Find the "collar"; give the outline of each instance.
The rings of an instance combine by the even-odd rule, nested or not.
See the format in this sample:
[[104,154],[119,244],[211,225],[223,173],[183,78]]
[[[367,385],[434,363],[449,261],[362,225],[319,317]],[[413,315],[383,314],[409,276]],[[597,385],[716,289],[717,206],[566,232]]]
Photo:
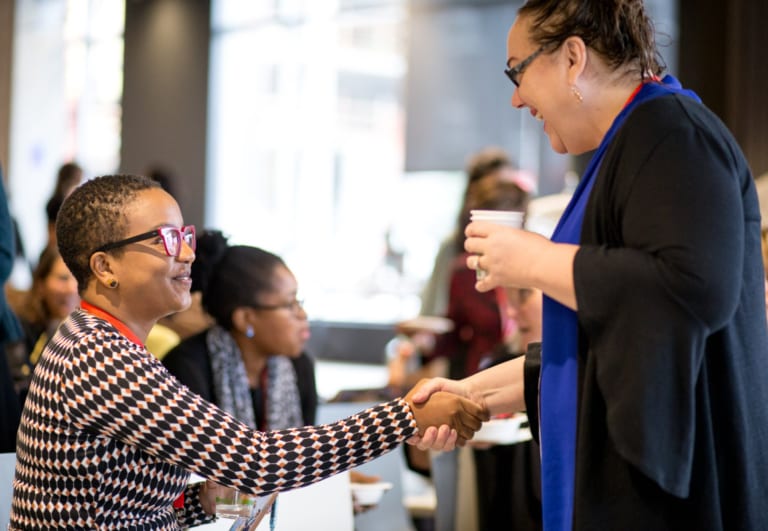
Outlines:
[[145,347],[143,343],[133,331],[124,323],[116,317],[102,309],[83,300],[81,300],[81,309],[95,316],[107,321],[111,324],[124,336],[132,342],[142,347]]
[[629,97],[623,106],[622,109],[627,107],[634,99],[640,91],[645,84],[653,82],[659,83],[661,81],[659,77],[654,75],[655,76],[645,79],[638,84]]

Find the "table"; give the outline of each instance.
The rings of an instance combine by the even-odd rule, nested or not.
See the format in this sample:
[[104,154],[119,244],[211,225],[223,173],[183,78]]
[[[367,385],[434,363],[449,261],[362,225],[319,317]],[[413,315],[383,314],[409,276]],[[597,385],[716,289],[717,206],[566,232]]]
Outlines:
[[[354,531],[352,500],[350,494],[349,473],[345,472],[309,486],[282,493],[278,496],[277,505],[276,531]],[[220,518],[216,522],[191,528],[197,531],[228,531],[234,520]],[[268,515],[258,525],[257,531],[270,531]]]

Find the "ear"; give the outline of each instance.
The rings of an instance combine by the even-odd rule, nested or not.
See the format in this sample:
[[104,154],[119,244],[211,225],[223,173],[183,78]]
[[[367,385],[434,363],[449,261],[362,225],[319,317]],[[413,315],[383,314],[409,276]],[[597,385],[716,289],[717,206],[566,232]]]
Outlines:
[[572,85],[576,84],[577,80],[583,73],[586,68],[587,62],[587,47],[581,37],[575,36],[571,36],[566,39],[562,46],[568,62],[568,83]]
[[242,306],[235,309],[232,314],[232,322],[234,329],[244,334],[250,323],[251,310],[247,307]]
[[112,286],[109,284],[117,279],[111,263],[112,258],[106,252],[97,252],[90,256],[89,262],[90,268],[96,281],[108,288]]

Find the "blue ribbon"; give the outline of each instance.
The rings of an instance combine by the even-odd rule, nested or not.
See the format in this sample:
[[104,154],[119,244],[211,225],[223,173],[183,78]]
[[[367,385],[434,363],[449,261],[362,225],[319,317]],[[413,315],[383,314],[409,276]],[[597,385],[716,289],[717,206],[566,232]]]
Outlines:
[[[578,322],[576,313],[545,295],[543,306],[543,318],[542,365],[540,387],[540,434],[542,458],[542,498],[544,531],[568,531],[572,530],[574,495],[576,443],[578,368]],[[682,88],[679,82],[671,76],[667,76],[659,82],[646,83],[617,116],[591,160],[552,236],[552,242],[579,244],[585,209],[602,160],[615,135],[624,123],[628,115],[639,105],[651,99],[670,94],[682,94],[701,102],[696,94]]]

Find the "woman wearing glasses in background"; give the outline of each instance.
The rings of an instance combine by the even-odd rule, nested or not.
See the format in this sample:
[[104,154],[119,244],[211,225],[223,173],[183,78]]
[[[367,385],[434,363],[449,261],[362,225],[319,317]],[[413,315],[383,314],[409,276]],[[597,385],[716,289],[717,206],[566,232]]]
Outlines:
[[[219,249],[218,256],[207,257],[208,272],[197,271],[197,262],[192,265],[192,274],[200,279],[203,306],[217,323],[208,329],[184,340],[163,358],[163,363],[173,375],[193,391],[255,429],[264,430],[304,426],[314,424],[317,402],[313,361],[303,350],[310,333],[306,313],[297,299],[297,280],[280,257],[261,249],[247,246],[228,246],[220,232],[206,231],[200,238],[205,247]],[[220,245],[212,245],[204,239],[220,240]]]
[[10,529],[132,529],[175,530],[209,519],[214,509],[207,484],[187,486],[190,471],[228,487],[259,495],[303,486],[368,461],[431,426],[446,424],[455,429],[447,444],[471,436],[487,415],[476,404],[445,393],[424,407],[412,407],[411,395],[385,403],[339,422],[325,426],[258,432],[194,393],[172,376],[143,345],[152,326],[163,316],[182,310],[190,304],[190,271],[196,242],[194,227],[184,226],[178,203],[155,182],[139,176],[102,176],[79,186],[65,201],[57,219],[56,231],[61,256],[77,280],[82,306],[66,318],[46,347],[33,375],[18,434]]
[[[316,390],[314,362],[304,349],[310,334],[307,316],[297,295],[298,289],[296,278],[280,257],[262,249],[248,246],[228,246],[226,239],[220,231],[207,230],[198,239],[197,257],[192,266],[193,289],[201,289],[203,307],[214,320],[215,325],[182,341],[161,360],[167,369],[191,390],[253,428],[265,431],[315,424],[318,399]],[[379,479],[353,470],[350,475],[353,482],[371,482]],[[202,249],[207,249],[205,256],[199,256]]]
[[513,83],[512,105],[539,118],[555,152],[575,154],[596,150],[551,240],[529,232],[475,221],[466,228],[469,267],[487,272],[476,288],[486,292],[500,285],[539,288],[545,293],[540,373],[531,353],[458,382],[436,380],[432,387],[468,395],[482,394],[492,414],[518,409],[539,407],[544,529],[676,530],[768,529],[768,338],[763,297],[764,276],[760,250],[760,215],[753,180],[745,157],[724,124],[672,76],[659,77],[663,70],[655,45],[653,28],[641,0],[527,0],[507,36],[507,74]]

